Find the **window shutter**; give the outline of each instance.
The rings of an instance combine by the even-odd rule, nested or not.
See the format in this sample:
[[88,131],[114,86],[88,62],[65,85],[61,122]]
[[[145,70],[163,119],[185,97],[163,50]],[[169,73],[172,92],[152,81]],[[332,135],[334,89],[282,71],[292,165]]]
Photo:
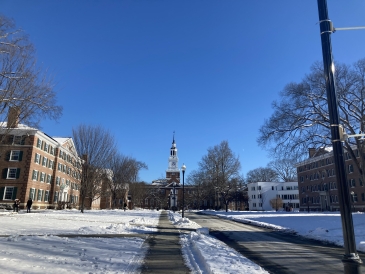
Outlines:
[[0,190],[0,200],[3,200],[4,193],[5,187],[1,187]]
[[3,174],[2,172],[3,179],[6,179],[7,178],[7,174],[8,170],[9,169],[5,168],[3,170]]
[[23,151],[20,151],[19,156],[19,161],[22,161]]
[[20,175],[20,168],[17,168],[16,177],[16,179],[18,179]]
[[11,151],[7,151],[6,153],[5,160],[8,161],[10,160]]
[[13,189],[12,200],[15,200],[16,198],[17,191],[17,187],[14,187]]

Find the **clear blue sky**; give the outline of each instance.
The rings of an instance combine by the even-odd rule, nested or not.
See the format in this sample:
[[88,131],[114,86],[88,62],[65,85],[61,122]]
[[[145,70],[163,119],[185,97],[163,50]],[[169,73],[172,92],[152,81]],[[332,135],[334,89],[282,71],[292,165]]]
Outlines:
[[[41,129],[51,136],[72,136],[72,128],[82,124],[101,125],[110,130],[117,140],[121,152],[146,163],[150,168],[140,174],[140,179],[149,182],[165,174],[173,130],[177,144],[180,168],[184,162],[187,167],[187,174],[198,167],[198,163],[209,148],[227,139],[231,148],[241,158],[242,174],[268,163],[267,152],[258,147],[256,141],[259,128],[272,112],[271,103],[287,83],[300,80],[307,73],[313,62],[322,60],[318,20],[317,0],[248,1],[238,0],[163,1],[59,0],[3,0],[0,4],[1,13],[14,19],[17,25],[25,30],[36,47],[38,60],[54,75],[59,102],[64,108],[64,114],[58,122],[44,120]],[[332,35],[332,43],[335,60],[350,64],[365,57],[365,30],[353,31],[339,31]],[[340,0],[328,0],[330,18],[336,27],[365,26],[365,0],[344,1]]]

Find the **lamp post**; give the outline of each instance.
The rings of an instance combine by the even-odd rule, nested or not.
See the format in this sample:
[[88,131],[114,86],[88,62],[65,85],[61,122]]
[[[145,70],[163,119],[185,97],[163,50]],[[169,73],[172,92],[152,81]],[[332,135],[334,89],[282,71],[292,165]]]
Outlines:
[[182,218],[184,218],[184,205],[185,207],[184,202],[184,176],[186,168],[186,167],[183,163],[183,166],[181,168],[183,176],[183,194],[182,209]]
[[361,273],[360,269],[360,265],[362,262],[357,252],[353,222],[350,205],[350,195],[346,177],[345,162],[341,137],[341,133],[342,129],[340,125],[338,106],[334,76],[335,72],[332,54],[331,35],[334,31],[332,23],[328,16],[327,1],[325,0],[317,0],[318,6],[320,33],[322,46],[322,50],[324,69],[324,77],[326,85],[329,119],[329,123],[331,130],[331,137],[334,159],[336,174],[336,179],[338,187],[339,207],[340,209],[345,253],[342,259],[344,266],[345,273]]

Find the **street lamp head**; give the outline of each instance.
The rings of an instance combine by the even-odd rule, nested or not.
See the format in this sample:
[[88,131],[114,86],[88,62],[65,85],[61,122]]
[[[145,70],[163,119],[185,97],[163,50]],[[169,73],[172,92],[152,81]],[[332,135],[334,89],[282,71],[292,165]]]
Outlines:
[[352,197],[354,195],[354,191],[351,191],[350,195],[351,193]]
[[183,166],[181,168],[182,172],[185,172],[186,168],[186,167],[183,163]]

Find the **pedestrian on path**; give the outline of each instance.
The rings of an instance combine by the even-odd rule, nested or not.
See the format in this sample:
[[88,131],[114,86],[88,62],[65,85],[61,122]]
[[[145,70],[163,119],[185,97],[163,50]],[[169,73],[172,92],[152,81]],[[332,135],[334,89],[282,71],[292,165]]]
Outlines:
[[15,199],[14,202],[13,206],[13,210],[14,212],[18,212],[19,208],[20,200],[19,199]]
[[30,197],[28,201],[27,202],[27,206],[26,204],[27,208],[27,213],[30,213],[31,212],[32,200]]

